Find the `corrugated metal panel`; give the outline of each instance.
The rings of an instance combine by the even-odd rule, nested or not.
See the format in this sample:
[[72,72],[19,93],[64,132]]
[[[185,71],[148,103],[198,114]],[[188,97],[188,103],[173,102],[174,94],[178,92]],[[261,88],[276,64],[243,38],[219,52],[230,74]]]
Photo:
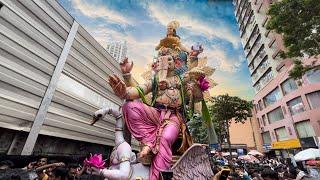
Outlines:
[[62,77],[59,79],[58,88],[55,93],[42,129],[40,133],[48,135],[53,134],[46,129],[59,128],[55,133],[55,136],[90,142],[114,146],[114,132],[115,120],[110,116],[92,126],[88,125],[92,118],[92,114],[99,109],[108,106],[117,107],[123,102],[117,97],[116,97],[107,82],[107,76],[114,73],[120,74],[119,66],[114,61],[109,54],[105,51],[101,45],[92,38],[90,34],[83,30],[83,29],[80,25],[75,38],[64,68]]
[[[54,0],[45,1],[41,0],[0,0],[4,5],[0,11],[0,127],[18,130],[30,131],[31,126],[39,107],[67,38],[74,19]],[[107,82],[107,76],[114,73],[120,74],[119,66],[106,51],[84,28],[80,26],[77,33],[70,51],[61,77],[59,81],[43,125],[39,134],[41,134],[107,145],[114,145],[114,133],[115,119],[109,116],[92,126],[89,125],[93,113],[100,108],[108,106],[118,107],[122,102],[113,92]]]
[[[91,97],[95,98],[86,91],[92,91],[88,88],[82,87],[88,90],[83,92],[87,95],[82,97],[80,91],[80,94],[69,89],[72,87],[65,87],[62,83],[58,88],[55,93],[51,104],[48,111],[44,124],[40,133],[47,135],[52,135],[53,132],[49,132],[48,129],[55,129],[54,136],[60,137],[83,141],[91,142],[101,144],[110,145],[114,145],[114,133],[115,119],[109,116],[102,120],[97,122],[94,126],[90,126],[89,123],[91,121],[93,113],[100,108],[98,104],[94,104],[87,99]],[[81,91],[83,89],[76,86],[75,90],[76,89]],[[69,81],[74,79],[68,78]],[[66,75],[61,76],[66,78]],[[61,78],[60,81],[64,81]]]
[[59,18],[58,14],[53,8],[50,12],[53,16],[55,12],[55,19],[48,16],[46,12],[49,9],[41,9],[49,6],[46,1],[42,1],[37,4],[31,1],[1,0],[4,5],[0,11],[0,127],[18,130],[29,131],[36,114],[39,106],[52,74],[56,63],[65,42],[71,23],[63,19]]
[[107,80],[108,75],[115,73],[120,74],[119,66],[107,52],[103,49],[101,45],[96,42],[91,36],[90,34],[83,30],[83,28],[79,25],[79,29],[73,44],[65,66],[64,72],[85,84],[89,86],[93,89],[116,103],[121,103],[120,99],[114,96],[113,92],[110,86],[108,85]]
[[[81,36],[78,31],[65,65],[62,77],[59,79],[58,88],[55,93],[45,121],[43,127],[44,128],[60,127],[59,131],[55,133],[57,136],[62,137],[108,145],[114,145],[114,132],[115,120],[110,116],[92,126],[88,125],[92,118],[92,114],[97,110],[101,108],[110,106],[117,107],[123,102],[118,98],[116,97],[107,82],[107,75],[114,73],[120,73],[119,69],[117,69],[110,62],[114,60],[101,54],[97,56],[98,51],[93,44]],[[41,131],[41,133],[49,135],[49,132]],[[77,133],[77,136],[72,135]]]

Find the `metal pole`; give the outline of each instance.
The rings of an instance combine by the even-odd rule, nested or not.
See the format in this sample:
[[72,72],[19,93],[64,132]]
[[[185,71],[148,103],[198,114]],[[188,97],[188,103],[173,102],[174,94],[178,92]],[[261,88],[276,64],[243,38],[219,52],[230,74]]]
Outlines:
[[54,71],[41,103],[35,118],[33,124],[22,151],[21,155],[31,155],[33,151],[37,138],[41,129],[42,124],[43,124],[50,104],[58,83],[58,81],[61,75],[70,50],[74,39],[78,29],[79,24],[75,21],[74,21],[71,29],[69,33],[63,49],[57,62],[57,64]]

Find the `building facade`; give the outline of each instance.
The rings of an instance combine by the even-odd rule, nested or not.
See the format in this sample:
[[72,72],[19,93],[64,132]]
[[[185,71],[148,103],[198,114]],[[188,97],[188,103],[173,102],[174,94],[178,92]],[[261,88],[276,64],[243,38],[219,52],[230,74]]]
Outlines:
[[104,107],[118,108],[123,102],[113,92],[112,88],[108,84],[106,77],[111,74],[121,74],[119,66],[105,49],[56,1],[22,1],[0,0],[0,137],[0,154],[16,155],[45,154],[85,154],[91,151],[100,149],[103,154],[114,146],[114,133],[115,119],[109,116],[92,126],[90,124],[94,111]]
[[127,55],[127,48],[126,41],[115,41],[108,43],[106,49],[109,53],[116,61],[117,62],[121,62]]
[[[281,59],[280,52],[285,49],[281,35],[266,29],[266,25],[268,20],[267,12],[270,5],[275,1],[269,0],[234,0],[233,3],[235,7],[235,16],[239,26],[240,36],[244,49],[245,55],[248,61],[248,67],[251,75],[253,87],[255,91],[254,102],[257,113],[257,117],[260,127],[259,127],[266,151],[273,149],[286,154],[288,149],[297,149],[317,146],[320,133],[320,70],[312,70],[306,73],[302,80],[297,81],[289,78],[289,72],[293,67],[292,59]],[[320,56],[302,59],[305,64],[311,64],[320,65]]]
[[233,120],[229,128],[230,137],[230,141],[232,145],[236,146],[237,144],[241,144],[245,145],[247,152],[251,150],[258,150],[259,152],[263,152],[263,148],[262,137],[260,134],[259,127],[259,123],[256,117],[256,113],[253,109],[253,117],[251,117],[244,121],[244,123],[235,123]]

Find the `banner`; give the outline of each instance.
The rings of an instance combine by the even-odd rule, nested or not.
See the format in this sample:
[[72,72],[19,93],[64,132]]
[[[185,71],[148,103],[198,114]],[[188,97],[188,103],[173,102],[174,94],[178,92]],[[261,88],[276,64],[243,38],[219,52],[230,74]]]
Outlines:
[[299,139],[290,139],[292,140],[288,140],[282,141],[272,142],[272,149],[288,149],[301,148],[301,145]]

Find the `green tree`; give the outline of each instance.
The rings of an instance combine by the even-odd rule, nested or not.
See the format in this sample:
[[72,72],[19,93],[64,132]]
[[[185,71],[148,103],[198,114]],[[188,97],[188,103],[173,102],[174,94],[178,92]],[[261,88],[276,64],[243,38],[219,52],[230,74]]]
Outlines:
[[210,110],[212,114],[216,119],[219,123],[219,125],[221,129],[225,129],[226,136],[229,147],[229,151],[231,155],[231,147],[229,130],[230,124],[233,120],[237,123],[241,122],[242,124],[248,117],[252,117],[251,110],[253,106],[252,103],[242,99],[236,96],[230,96],[227,94],[223,95],[220,95],[212,98],[211,101],[212,103],[210,107]]
[[[193,141],[197,143],[208,144],[208,143],[210,144],[209,136],[208,135],[210,132],[207,125],[203,119],[201,115],[196,113],[193,117],[188,123],[188,127],[192,135]],[[218,122],[214,117],[212,120],[214,129],[216,132],[220,132],[218,124]]]
[[[276,32],[283,35],[283,39],[286,50],[285,52],[281,52],[281,56],[284,58],[288,57],[290,58],[299,57],[303,57],[304,55],[311,56],[320,54],[320,5],[319,0],[283,0],[274,3],[270,6],[268,14],[270,18],[267,24],[267,28],[271,30],[275,30]],[[311,67],[304,66],[300,66],[296,62],[295,69],[290,72],[290,77],[297,79],[301,78],[304,74]]]
[[202,118],[199,114],[195,114],[192,119],[188,122],[188,127],[190,131],[194,142],[198,143],[207,144],[208,140],[208,138],[207,127],[206,127]]
[[310,56],[320,54],[320,5],[319,0],[282,0],[271,5],[269,10],[270,20],[268,21],[267,28],[275,30],[278,33],[283,34],[284,45],[286,46],[288,51],[284,53],[289,57],[302,57],[304,53]]

